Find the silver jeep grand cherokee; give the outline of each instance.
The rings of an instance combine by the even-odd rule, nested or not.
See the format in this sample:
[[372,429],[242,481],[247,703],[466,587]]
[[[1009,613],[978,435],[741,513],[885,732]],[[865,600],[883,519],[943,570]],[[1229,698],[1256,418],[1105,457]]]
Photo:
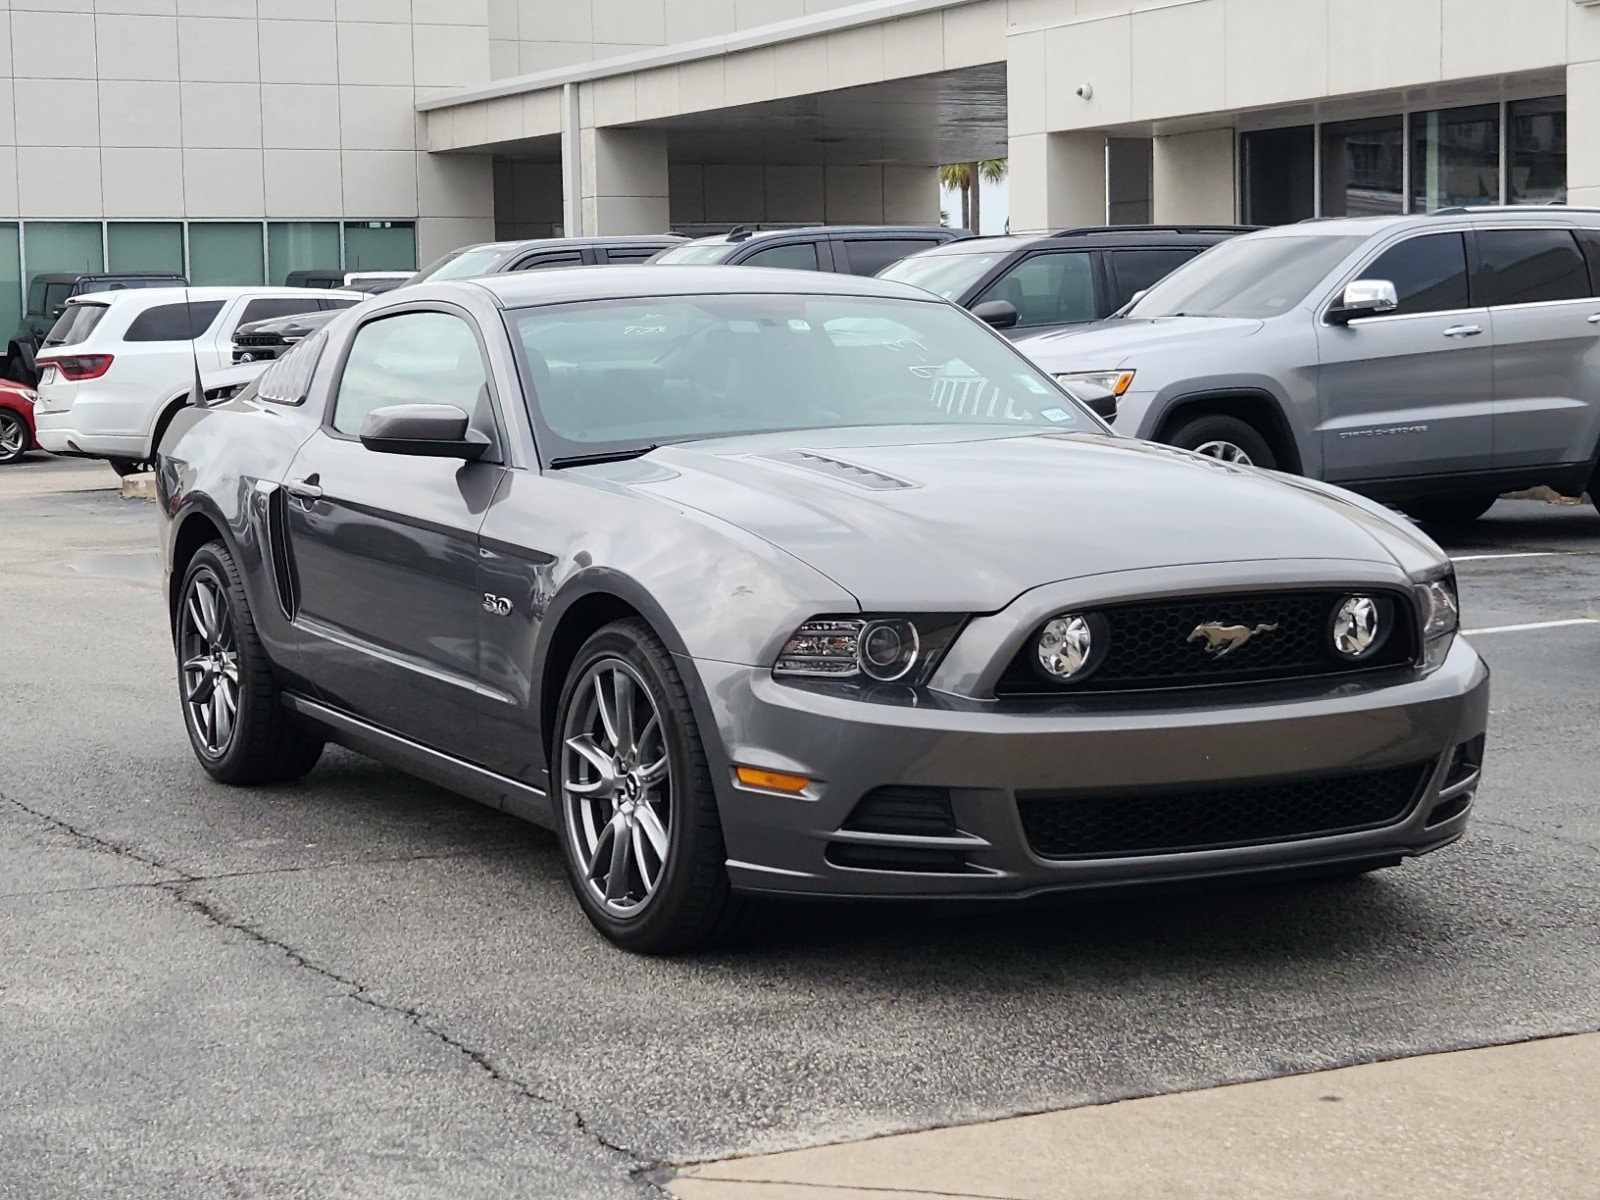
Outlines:
[[1018,347],[1061,380],[1099,384],[1118,394],[1117,430],[1226,459],[1301,473],[1393,502],[1423,522],[1471,521],[1484,513],[1502,491],[1543,484],[1574,496],[1588,489],[1600,450],[1600,211],[1557,208],[1483,208],[1422,215],[1318,221],[1271,229],[1223,242],[1158,283],[1115,319],[1020,341]]

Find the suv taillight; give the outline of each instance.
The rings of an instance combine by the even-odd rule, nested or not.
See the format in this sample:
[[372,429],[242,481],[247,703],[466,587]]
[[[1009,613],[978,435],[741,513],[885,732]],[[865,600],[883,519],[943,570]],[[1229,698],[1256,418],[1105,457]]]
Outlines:
[[75,382],[96,379],[104,375],[112,364],[114,356],[107,354],[90,354],[40,358],[36,360],[36,366],[41,369],[46,366],[54,365],[64,379]]

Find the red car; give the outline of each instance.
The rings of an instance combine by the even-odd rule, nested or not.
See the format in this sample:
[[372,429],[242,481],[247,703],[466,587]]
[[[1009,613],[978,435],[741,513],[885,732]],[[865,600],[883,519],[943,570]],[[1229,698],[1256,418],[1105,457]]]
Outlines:
[[32,389],[10,380],[0,379],[0,466],[18,461],[29,450],[37,448],[33,408],[38,398]]

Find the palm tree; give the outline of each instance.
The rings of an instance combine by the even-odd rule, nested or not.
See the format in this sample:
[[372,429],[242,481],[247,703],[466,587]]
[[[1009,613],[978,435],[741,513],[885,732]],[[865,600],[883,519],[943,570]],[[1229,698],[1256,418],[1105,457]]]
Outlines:
[[1004,158],[943,165],[939,167],[940,183],[947,188],[961,191],[963,225],[975,234],[980,232],[980,182],[998,183],[1007,175],[1008,161]]

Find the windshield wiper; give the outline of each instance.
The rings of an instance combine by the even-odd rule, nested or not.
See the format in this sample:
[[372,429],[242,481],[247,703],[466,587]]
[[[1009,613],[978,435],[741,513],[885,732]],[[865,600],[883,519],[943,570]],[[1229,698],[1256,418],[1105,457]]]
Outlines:
[[642,456],[658,448],[655,443],[646,446],[585,454],[556,457],[550,460],[549,466],[553,469],[628,461]]

